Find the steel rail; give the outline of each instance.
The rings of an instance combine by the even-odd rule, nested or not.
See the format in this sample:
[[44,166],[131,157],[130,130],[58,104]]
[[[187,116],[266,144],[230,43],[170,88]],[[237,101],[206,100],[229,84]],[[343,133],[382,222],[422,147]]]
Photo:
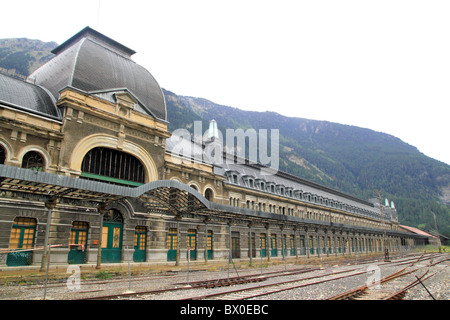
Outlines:
[[[391,295],[384,298],[384,300],[396,300],[403,299],[403,298],[408,290],[414,287],[420,283],[421,281],[423,282],[428,279],[432,277],[443,270],[449,266],[446,266],[445,268],[434,273],[428,276],[422,280],[422,278],[430,271],[428,270],[420,277],[419,277],[411,283]],[[428,266],[431,267],[446,261],[449,261],[450,259],[444,259],[444,260],[433,263]]]
[[[135,292],[128,292],[115,294],[90,297],[80,298],[74,300],[97,300],[110,299],[122,297],[127,297],[141,295],[148,295],[159,294],[167,292],[175,291],[188,290],[202,288],[211,288],[211,282],[217,283],[218,278],[206,281],[199,281],[204,283],[201,285],[196,285],[192,286],[188,283],[176,283],[179,285],[186,285],[182,287],[160,289],[154,290],[150,290]],[[257,275],[259,278],[262,274],[253,274],[249,276],[235,277],[229,285],[238,284],[243,284],[238,281],[244,278],[249,278],[253,277],[259,281],[263,281],[266,280],[264,276],[261,278],[257,279]],[[272,275],[268,277],[277,277],[274,273],[279,273],[279,276],[285,276],[286,271],[281,271],[281,270],[266,273]],[[311,269],[303,270],[303,273],[308,272],[316,270],[312,268]],[[302,273],[301,271],[297,273]],[[220,285],[223,286],[224,284]]]
[[[222,296],[229,294],[233,294],[239,292],[255,290],[287,284],[297,282],[318,278],[329,276],[333,276],[337,274],[352,272],[358,269],[351,269],[342,271],[329,273],[321,275],[313,276],[304,278],[285,281],[277,282],[276,283],[259,285],[254,287],[241,288],[225,291],[203,295],[185,298],[179,300],[199,300]],[[366,273],[366,271],[363,271],[344,276],[303,284],[286,288],[278,289],[269,292],[254,294],[240,299],[246,299],[258,296],[270,294],[302,287],[313,285],[336,280],[353,276],[361,275]]]
[[[370,286],[366,285],[361,286],[329,298],[326,300],[337,300],[352,299],[362,294],[365,294],[370,287],[375,285],[382,284],[386,283],[397,278],[410,274],[424,267],[417,268],[410,271],[404,272],[407,268],[414,266],[416,263],[420,261],[432,259],[440,255],[432,255],[428,257],[424,257],[425,253],[418,258],[407,266],[400,270],[384,278]],[[430,265],[425,267],[429,267],[448,260],[446,259]],[[403,262],[398,265],[404,264]],[[400,291],[398,294],[401,295]]]

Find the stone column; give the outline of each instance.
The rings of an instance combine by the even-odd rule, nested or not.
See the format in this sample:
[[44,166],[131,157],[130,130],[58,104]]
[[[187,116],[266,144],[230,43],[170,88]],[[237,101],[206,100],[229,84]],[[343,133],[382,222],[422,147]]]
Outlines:
[[99,230],[98,247],[97,258],[96,269],[101,269],[101,259],[102,241],[103,221],[104,215],[107,211],[107,207],[106,203],[101,203],[98,208],[99,216]]

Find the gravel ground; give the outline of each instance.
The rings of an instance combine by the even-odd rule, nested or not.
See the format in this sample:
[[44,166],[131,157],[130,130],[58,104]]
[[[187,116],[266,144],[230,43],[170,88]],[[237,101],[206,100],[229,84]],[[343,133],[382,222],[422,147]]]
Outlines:
[[[208,294],[214,292],[223,292],[233,288],[254,287],[260,284],[268,284],[283,280],[298,280],[316,275],[321,275],[358,268],[354,272],[365,272],[362,274],[343,279],[339,279],[319,284],[263,296],[254,299],[273,300],[318,300],[325,299],[365,284],[371,274],[365,273],[370,266],[378,265],[381,278],[391,274],[405,267],[407,265],[396,265],[394,259],[391,263],[377,263],[354,265],[329,266],[316,271],[294,275],[286,275],[281,277],[269,278],[261,282],[209,289],[194,289],[178,291],[170,291],[157,295],[134,296],[130,299],[163,300],[177,300],[198,295]],[[94,295],[101,296],[126,292],[129,288],[128,277],[105,280],[81,280],[80,287],[70,291],[66,283],[72,279],[68,278],[49,284],[46,293],[46,299],[63,300],[79,299]],[[184,286],[187,279],[186,271],[163,275],[155,275],[132,277],[131,290],[135,292],[150,290],[164,289]],[[450,268],[450,262],[446,261],[431,268],[428,274],[439,272],[423,282],[435,299],[440,300],[450,300],[450,286],[449,282]],[[44,285],[12,285],[5,282],[0,288],[0,300],[24,300],[43,299],[44,291]],[[189,274],[190,282],[209,279],[227,278],[227,269],[215,271],[196,271]],[[409,300],[428,300],[432,298],[420,284],[409,290],[404,299]],[[414,275],[422,275],[426,270],[426,268],[410,275],[390,282],[388,289],[392,291],[398,290],[414,280]],[[265,267],[262,272],[285,271],[284,265]],[[242,269],[238,270],[239,275],[259,274],[260,269]],[[302,265],[290,265],[286,267],[288,271],[305,267]],[[292,285],[321,280],[318,278],[292,283]],[[416,267],[421,266],[425,267],[428,261],[417,263]],[[230,268],[230,277],[236,276],[236,272]],[[327,278],[339,277],[345,274],[338,274]],[[438,259],[449,258],[448,254]],[[69,282],[73,286],[77,284],[73,282]],[[314,267],[308,265],[307,268]]]

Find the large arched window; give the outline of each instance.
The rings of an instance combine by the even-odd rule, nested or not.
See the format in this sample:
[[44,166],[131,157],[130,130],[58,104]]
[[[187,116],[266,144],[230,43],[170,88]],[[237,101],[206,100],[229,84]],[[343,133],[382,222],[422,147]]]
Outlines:
[[113,184],[130,185],[138,186],[145,182],[145,172],[144,167],[140,161],[135,157],[127,153],[112,149],[99,147],[90,150],[84,157],[81,168],[82,172],[81,177],[89,179],[105,181]]
[[45,162],[43,157],[39,152],[33,151],[31,151],[26,153],[23,157],[22,162],[22,168],[30,169],[32,170],[39,171],[43,171],[45,166]]

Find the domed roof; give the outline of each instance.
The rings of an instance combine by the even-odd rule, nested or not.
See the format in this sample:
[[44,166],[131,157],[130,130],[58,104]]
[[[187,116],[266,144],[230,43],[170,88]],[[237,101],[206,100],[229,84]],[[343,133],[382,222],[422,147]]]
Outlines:
[[28,81],[38,84],[48,89],[57,100],[59,96],[59,91],[68,86],[76,88],[86,92],[96,92],[109,90],[126,89],[136,97],[140,105],[137,111],[146,113],[156,118],[167,121],[165,100],[161,88],[155,79],[146,69],[132,61],[131,56],[136,52],[90,28],[86,28],[56,48],[52,51],[56,56],[29,76]]

